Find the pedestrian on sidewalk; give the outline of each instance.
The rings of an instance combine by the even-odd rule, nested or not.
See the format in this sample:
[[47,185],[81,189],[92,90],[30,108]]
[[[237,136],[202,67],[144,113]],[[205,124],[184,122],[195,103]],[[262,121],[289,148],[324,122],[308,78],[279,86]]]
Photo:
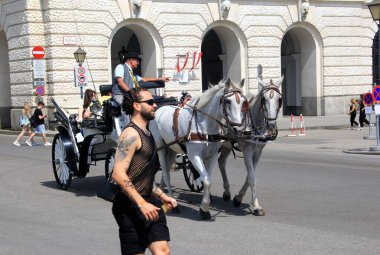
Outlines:
[[369,125],[369,121],[366,118],[365,108],[364,99],[364,95],[365,94],[361,95],[362,101],[361,99],[359,114],[359,121],[360,125],[359,129],[361,130],[363,127],[365,122],[368,126]]
[[33,133],[31,134],[26,142],[28,146],[32,146],[33,145],[32,142],[31,142],[36,134],[40,133],[41,135],[45,146],[49,146],[52,144],[46,140],[46,133],[44,124],[44,120],[47,116],[47,115],[42,113],[42,110],[45,106],[44,102],[40,101],[38,104],[37,108],[35,110],[34,114],[33,114],[35,119],[36,125],[33,130]]
[[349,112],[350,118],[351,130],[354,130],[354,125],[358,126],[358,123],[355,121],[357,108],[359,106],[355,99],[353,97],[351,100],[350,110]]
[[[19,142],[26,132],[28,132],[29,137],[32,133],[29,119],[31,118],[31,113],[30,104],[26,102],[24,104],[24,107],[20,116],[19,121],[19,126],[21,127],[21,131],[14,142],[12,143],[16,146],[20,146],[20,144]],[[31,140],[32,142],[33,144],[33,140]]]

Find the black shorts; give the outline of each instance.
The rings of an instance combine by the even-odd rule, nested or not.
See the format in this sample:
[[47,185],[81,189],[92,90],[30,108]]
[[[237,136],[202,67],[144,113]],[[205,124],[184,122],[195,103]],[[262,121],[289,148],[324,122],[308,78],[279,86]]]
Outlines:
[[[112,210],[115,218],[119,226],[119,235],[122,254],[129,254],[144,253],[149,244],[158,241],[170,241],[170,236],[165,214],[161,209],[159,212],[159,219],[154,222],[147,222],[138,207],[130,201],[128,197],[122,193],[118,193],[115,197]],[[153,197],[143,197],[146,201],[153,204],[158,207],[161,207],[161,201]]]

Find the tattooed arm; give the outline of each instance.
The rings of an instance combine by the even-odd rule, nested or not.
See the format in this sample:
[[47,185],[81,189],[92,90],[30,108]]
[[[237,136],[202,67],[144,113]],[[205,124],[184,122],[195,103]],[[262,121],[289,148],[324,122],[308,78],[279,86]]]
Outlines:
[[135,129],[128,127],[122,133],[120,137],[118,145],[116,150],[114,167],[113,171],[112,178],[120,187],[125,194],[139,207],[145,218],[147,220],[153,221],[158,219],[158,212],[160,209],[149,203],[147,203],[135,188],[127,174],[127,171],[130,165],[130,163],[136,151],[141,148],[141,140],[139,135]]

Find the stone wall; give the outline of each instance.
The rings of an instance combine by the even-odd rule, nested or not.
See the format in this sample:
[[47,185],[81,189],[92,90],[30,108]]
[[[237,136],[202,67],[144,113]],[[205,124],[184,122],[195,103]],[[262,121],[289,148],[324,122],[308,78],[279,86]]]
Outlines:
[[[203,1],[143,1],[139,13],[134,13],[128,0],[85,0],[81,1],[65,0],[16,0],[1,1],[0,28],[5,31],[8,42],[12,107],[21,107],[25,101],[34,103],[31,49],[38,44],[46,48],[47,80],[45,102],[53,95],[64,107],[72,111],[80,104],[79,91],[73,84],[73,66],[76,64],[72,54],[79,46],[63,45],[63,35],[74,35],[87,53],[87,59],[92,75],[90,84],[94,83],[96,87],[102,84],[109,84],[112,80],[110,46],[114,35],[121,26],[135,24],[142,27],[150,26],[156,30],[161,39],[164,74],[174,77],[177,52],[188,52],[200,51],[202,40],[208,30],[216,26],[223,26],[235,32],[243,48],[240,70],[247,82],[246,92],[257,93],[256,66],[262,64],[264,71],[264,79],[279,79],[281,72],[281,43],[286,32],[296,27],[301,27],[310,33],[317,43],[317,78],[319,86],[316,96],[308,101],[319,101],[323,103],[324,114],[342,113],[340,105],[334,105],[334,100],[366,92],[371,88],[372,62],[371,54],[372,40],[377,29],[366,6],[368,1],[322,1],[309,1],[310,9],[305,21],[300,20],[298,1],[231,1],[232,5],[227,19],[221,17],[218,3]],[[201,93],[201,70],[197,68],[185,89],[195,95]],[[167,85],[166,91],[170,95],[178,96],[185,87],[172,79]]]

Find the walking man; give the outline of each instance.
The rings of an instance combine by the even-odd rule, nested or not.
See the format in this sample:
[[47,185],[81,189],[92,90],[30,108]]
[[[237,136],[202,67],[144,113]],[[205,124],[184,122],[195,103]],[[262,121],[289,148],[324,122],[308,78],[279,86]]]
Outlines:
[[[154,119],[155,111],[157,107],[152,96],[149,91],[141,89],[132,89],[124,99],[122,107],[126,114],[131,114],[131,121],[123,131],[120,137],[115,156],[115,160],[112,178],[120,186],[121,190],[114,198],[112,211],[119,227],[119,235],[122,254],[144,254],[147,247],[154,254],[170,254],[168,242],[170,239],[169,230],[167,226],[166,217],[163,208],[171,209],[177,206],[176,200],[168,196],[155,185],[154,178],[159,168],[159,163],[154,140],[148,128],[148,124],[150,120]],[[165,207],[160,208],[163,202]]]
[[26,142],[28,146],[32,146],[32,142],[35,135],[39,133],[41,134],[43,141],[45,146],[49,146],[52,144],[46,140],[46,132],[44,123],[44,119],[47,118],[47,115],[42,113],[42,108],[46,107],[45,106],[44,102],[40,101],[37,106],[33,115],[36,120],[36,125],[33,129],[33,133],[31,134]]

